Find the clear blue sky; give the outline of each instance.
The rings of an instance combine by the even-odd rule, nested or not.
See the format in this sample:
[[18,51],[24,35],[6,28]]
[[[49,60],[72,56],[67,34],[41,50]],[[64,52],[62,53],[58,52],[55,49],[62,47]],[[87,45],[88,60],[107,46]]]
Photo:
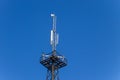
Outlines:
[[64,55],[68,60],[68,66],[61,69],[60,72],[60,80],[120,80],[120,0],[0,0],[0,80],[46,80],[46,70],[39,62],[40,56],[43,51],[47,53],[51,52],[51,48],[49,40],[50,40],[50,31],[52,28],[52,19],[50,16],[51,13],[55,13],[57,16],[57,30],[60,36],[60,40],[59,44],[57,48],[58,52]]

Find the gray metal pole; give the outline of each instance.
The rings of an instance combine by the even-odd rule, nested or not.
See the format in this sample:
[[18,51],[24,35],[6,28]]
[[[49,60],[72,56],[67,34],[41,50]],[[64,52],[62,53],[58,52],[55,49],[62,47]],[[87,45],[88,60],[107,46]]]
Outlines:
[[54,72],[54,64],[52,64],[52,80],[54,80],[55,77]]

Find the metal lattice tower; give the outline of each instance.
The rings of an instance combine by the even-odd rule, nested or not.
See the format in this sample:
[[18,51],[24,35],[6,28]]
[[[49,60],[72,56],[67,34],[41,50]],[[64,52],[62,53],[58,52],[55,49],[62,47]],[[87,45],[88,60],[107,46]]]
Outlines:
[[40,63],[45,67],[47,68],[47,71],[46,80],[59,80],[59,69],[66,66],[67,65],[67,61],[65,57],[59,54],[56,50],[56,46],[58,43],[58,34],[56,32],[56,16],[53,14],[51,14],[51,16],[53,19],[53,29],[51,31],[51,41],[50,41],[52,48],[52,52],[51,52],[47,54],[43,53],[40,59]]

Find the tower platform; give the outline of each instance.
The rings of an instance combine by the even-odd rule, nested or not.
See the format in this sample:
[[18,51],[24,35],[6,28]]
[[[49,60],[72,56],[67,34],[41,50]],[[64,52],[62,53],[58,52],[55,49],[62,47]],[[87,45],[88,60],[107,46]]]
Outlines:
[[54,64],[54,70],[60,69],[61,68],[67,65],[67,61],[65,57],[61,55],[60,56],[56,50],[54,51],[50,52],[52,53],[46,54],[42,54],[41,58],[40,59],[40,63],[44,66],[49,70],[51,70],[51,69]]

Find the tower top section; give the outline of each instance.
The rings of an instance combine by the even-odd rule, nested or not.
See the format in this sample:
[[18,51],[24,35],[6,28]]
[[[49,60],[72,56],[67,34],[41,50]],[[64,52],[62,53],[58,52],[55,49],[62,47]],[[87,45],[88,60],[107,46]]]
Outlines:
[[56,47],[58,43],[58,39],[59,37],[56,31],[56,19],[57,19],[55,15],[56,14],[51,14],[52,20],[53,18],[53,23],[52,27],[53,27],[51,31],[50,43],[52,47],[52,51],[55,51],[56,49]]
[[59,69],[64,67],[67,66],[67,59],[63,56],[58,53],[56,49],[56,47],[58,43],[58,35],[56,31],[56,18],[55,14],[51,14],[52,20],[53,18],[53,23],[52,27],[53,27],[51,31],[51,34],[50,43],[52,47],[52,52],[48,53],[49,54],[43,53],[42,56],[40,58],[40,62],[43,66],[47,68],[47,73],[46,80],[59,80],[59,75],[58,77],[59,70],[58,72]]

